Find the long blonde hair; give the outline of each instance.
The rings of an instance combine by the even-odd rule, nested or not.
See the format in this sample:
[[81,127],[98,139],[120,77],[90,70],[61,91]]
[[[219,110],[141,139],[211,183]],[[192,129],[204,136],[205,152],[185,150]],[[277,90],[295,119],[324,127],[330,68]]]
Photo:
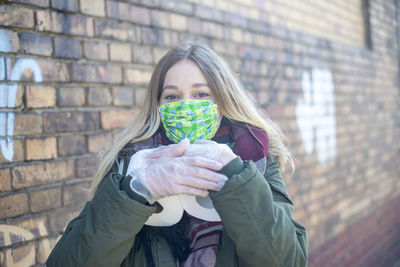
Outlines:
[[119,152],[129,142],[133,143],[148,139],[155,134],[160,125],[160,115],[158,109],[162,88],[167,71],[176,63],[181,60],[188,59],[196,63],[204,75],[212,91],[219,110],[222,115],[229,119],[250,124],[266,131],[269,138],[269,153],[276,157],[282,171],[284,171],[286,165],[288,162],[294,171],[294,165],[293,158],[283,142],[284,137],[279,127],[262,112],[257,106],[248,93],[242,86],[226,62],[213,51],[209,48],[203,45],[196,45],[186,44],[174,48],[164,55],[155,67],[149,85],[145,100],[144,108],[133,123],[124,129],[114,141],[112,145],[103,152],[101,158],[97,172],[91,186],[90,193],[90,197],[92,197],[99,184],[114,163]]

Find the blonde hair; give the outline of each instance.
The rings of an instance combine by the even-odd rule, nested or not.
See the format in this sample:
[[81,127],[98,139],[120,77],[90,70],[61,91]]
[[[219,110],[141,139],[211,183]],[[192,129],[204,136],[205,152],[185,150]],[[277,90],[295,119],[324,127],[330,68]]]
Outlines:
[[227,63],[213,51],[209,48],[203,45],[196,45],[186,44],[174,48],[164,55],[155,67],[149,85],[145,100],[144,109],[138,116],[134,122],[124,129],[114,141],[112,145],[103,152],[101,158],[99,166],[90,190],[90,196],[92,197],[102,179],[107,173],[115,161],[120,150],[129,142],[133,143],[148,139],[155,134],[161,123],[160,116],[158,109],[163,84],[167,71],[177,62],[185,59],[194,61],[201,70],[205,77],[212,91],[220,113],[227,118],[233,120],[249,124],[264,130],[267,132],[269,139],[269,153],[276,157],[281,170],[284,171],[286,165],[288,162],[294,171],[294,165],[293,158],[283,142],[284,137],[279,127],[260,110],[252,100],[249,94],[242,86]]

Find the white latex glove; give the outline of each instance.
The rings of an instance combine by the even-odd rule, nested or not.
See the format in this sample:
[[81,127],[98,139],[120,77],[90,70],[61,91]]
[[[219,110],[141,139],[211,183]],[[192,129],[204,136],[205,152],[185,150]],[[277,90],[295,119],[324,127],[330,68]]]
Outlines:
[[219,144],[214,141],[210,140],[196,140],[194,144],[190,144],[183,155],[186,156],[193,157],[198,156],[205,157],[209,159],[217,161],[224,166],[233,159],[237,157],[229,147],[228,145],[224,144]]
[[[208,159],[206,155],[202,156],[198,153],[195,155],[183,155],[189,146],[189,140],[185,139],[179,143],[152,149],[145,149],[138,152],[132,156],[128,167],[127,174],[133,177],[131,184],[135,191],[145,197],[151,203],[161,198],[173,195],[184,194],[204,197],[208,195],[208,190],[212,190],[217,191],[221,189],[227,180],[226,176],[215,172],[222,168],[222,164],[215,160]],[[149,192],[142,192],[144,188]]]

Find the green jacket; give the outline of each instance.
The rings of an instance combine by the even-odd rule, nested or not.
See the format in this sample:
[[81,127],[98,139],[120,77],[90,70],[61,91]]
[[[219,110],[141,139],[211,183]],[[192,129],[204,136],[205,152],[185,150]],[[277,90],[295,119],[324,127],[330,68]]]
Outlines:
[[[230,178],[219,192],[210,191],[210,197],[224,224],[224,230],[221,236],[217,254],[217,266],[307,266],[307,237],[305,228],[294,220],[292,213],[293,204],[288,194],[277,162],[271,155],[263,159],[266,161],[264,176],[252,161],[243,161],[238,157],[226,165],[220,172]],[[47,266],[108,266],[146,266],[146,261],[143,249],[136,251],[132,249],[136,234],[140,231],[147,219],[155,210],[155,206],[146,205],[129,197],[121,187],[121,182],[124,177],[118,173],[118,166],[115,164],[101,183],[92,200],[87,202],[81,213],[68,224],[63,235],[47,260]],[[174,260],[172,252],[164,238],[153,239],[152,252],[156,266],[180,266]]]

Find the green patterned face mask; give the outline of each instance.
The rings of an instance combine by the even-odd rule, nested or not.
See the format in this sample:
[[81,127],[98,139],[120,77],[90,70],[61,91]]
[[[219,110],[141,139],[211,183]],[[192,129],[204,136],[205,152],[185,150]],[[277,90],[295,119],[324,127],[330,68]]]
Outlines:
[[166,135],[172,142],[177,143],[186,138],[190,139],[191,144],[198,139],[204,139],[208,140],[212,138],[217,131],[218,118],[217,111],[217,105],[213,103],[213,101],[206,99],[196,100],[187,99],[164,104],[159,107],[162,122],[166,131]]

